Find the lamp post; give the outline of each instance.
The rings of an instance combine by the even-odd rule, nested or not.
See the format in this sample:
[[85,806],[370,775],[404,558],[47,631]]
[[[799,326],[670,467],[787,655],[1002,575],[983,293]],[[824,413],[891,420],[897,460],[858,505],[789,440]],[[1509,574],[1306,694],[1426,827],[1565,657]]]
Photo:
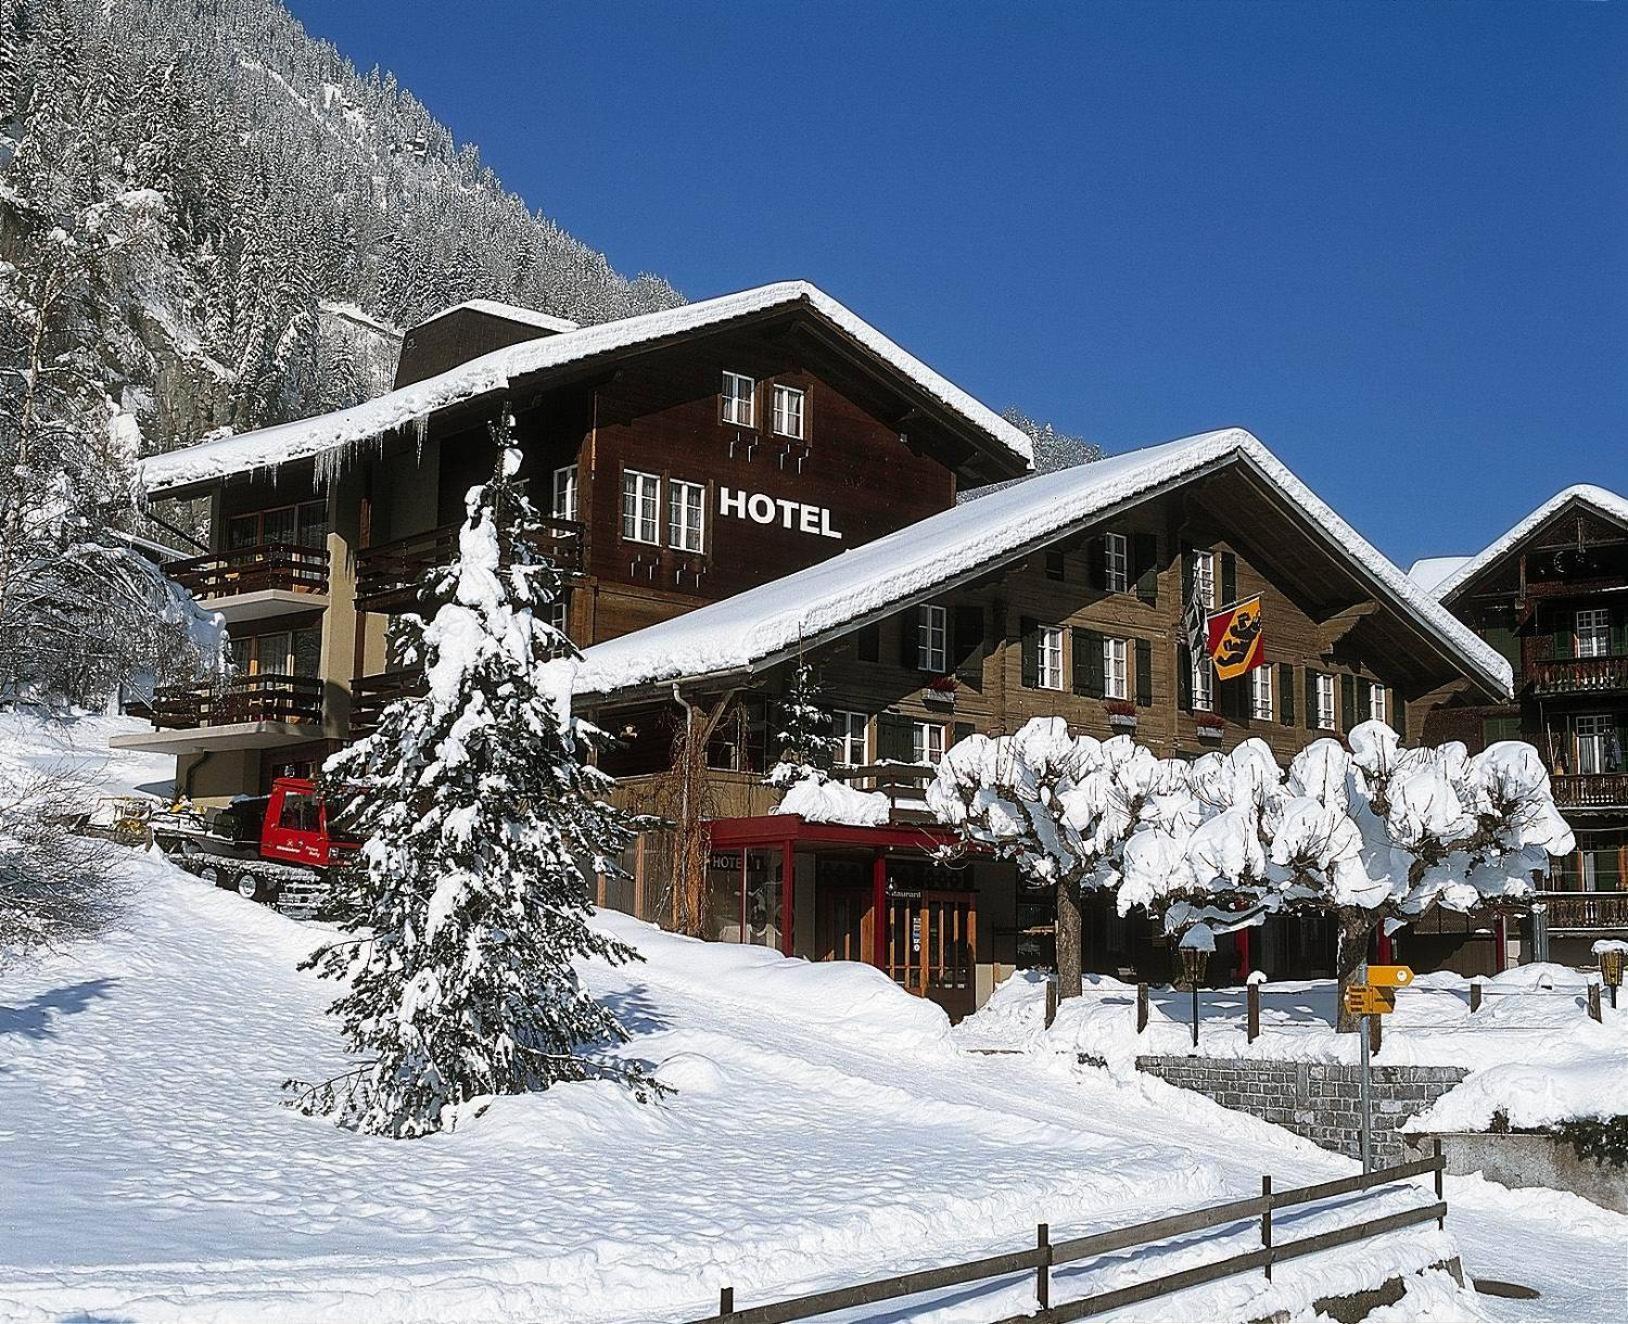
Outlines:
[[1615,1010],[1618,1004],[1618,989],[1623,980],[1625,960],[1628,956],[1628,945],[1619,941],[1603,940],[1595,944],[1602,981],[1609,990],[1611,1007]]
[[1185,943],[1179,948],[1182,971],[1182,980],[1191,990],[1192,1046],[1196,1050],[1199,1043],[1199,1020],[1200,1014],[1199,989],[1206,971],[1211,952],[1196,945],[1189,945]]

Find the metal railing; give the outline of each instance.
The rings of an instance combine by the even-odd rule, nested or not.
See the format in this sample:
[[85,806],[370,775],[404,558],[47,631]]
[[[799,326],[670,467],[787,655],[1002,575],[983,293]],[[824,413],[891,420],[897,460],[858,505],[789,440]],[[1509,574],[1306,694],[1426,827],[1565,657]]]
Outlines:
[[[721,1288],[718,1313],[695,1324],[783,1324],[909,1296],[1031,1272],[1034,1276],[1037,1311],[1005,1318],[998,1324],[1062,1324],[1259,1269],[1270,1282],[1273,1265],[1431,1221],[1443,1227],[1447,1212],[1443,1184],[1445,1164],[1438,1138],[1432,1156],[1368,1173],[1283,1191],[1274,1191],[1271,1176],[1263,1176],[1259,1195],[1053,1243],[1047,1223],[1038,1224],[1035,1247],[854,1285],[744,1309],[735,1309],[733,1288]],[[1050,1303],[1053,1267],[1246,1221],[1257,1223],[1260,1247],[1054,1306]],[[1357,1193],[1367,1196],[1376,1189],[1427,1174],[1434,1174],[1435,1202],[1388,1214],[1356,1220],[1325,1232],[1279,1241],[1275,1236],[1273,1212]],[[1359,1200],[1340,1209],[1347,1219],[1362,1208]]]
[[151,708],[154,726],[160,729],[189,729],[254,722],[321,723],[324,687],[318,678],[264,673],[214,685],[164,687],[156,690]]
[[[356,609],[389,613],[413,607],[417,585],[424,572],[434,566],[448,564],[457,559],[460,524],[450,524],[357,551]],[[564,573],[580,573],[584,562],[584,524],[556,517],[541,517],[536,549]]]
[[320,595],[329,591],[329,555],[325,548],[272,542],[237,548],[169,563],[165,572],[201,600],[272,589]]

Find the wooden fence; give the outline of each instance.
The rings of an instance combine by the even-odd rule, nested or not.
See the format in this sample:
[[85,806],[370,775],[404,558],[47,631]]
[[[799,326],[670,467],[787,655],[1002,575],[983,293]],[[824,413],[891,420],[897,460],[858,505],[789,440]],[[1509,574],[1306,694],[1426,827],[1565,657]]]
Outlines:
[[[1054,1243],[1047,1224],[1038,1225],[1035,1247],[737,1310],[732,1287],[721,1288],[718,1313],[696,1324],[782,1324],[933,1291],[1030,1272],[1035,1275],[1036,1312],[1004,1318],[998,1324],[1062,1324],[1258,1269],[1269,1282],[1276,1264],[1430,1221],[1443,1227],[1447,1210],[1443,1192],[1444,1161],[1438,1138],[1432,1156],[1369,1173],[1283,1191],[1273,1191],[1271,1177],[1263,1177],[1261,1195]],[[1051,1268],[1194,1232],[1259,1219],[1259,1248],[1055,1306],[1051,1305]],[[1353,1222],[1332,1230],[1287,1241],[1274,1240],[1273,1211],[1374,1189],[1428,1173],[1434,1174],[1435,1203]]]

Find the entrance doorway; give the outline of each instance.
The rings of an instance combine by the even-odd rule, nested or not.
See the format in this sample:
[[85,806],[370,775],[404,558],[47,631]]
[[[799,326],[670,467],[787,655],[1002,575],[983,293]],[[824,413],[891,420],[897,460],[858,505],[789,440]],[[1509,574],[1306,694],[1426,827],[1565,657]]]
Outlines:
[[872,920],[873,896],[870,859],[839,857],[822,854],[816,857],[815,884],[815,942],[814,959],[868,962],[872,959]]
[[972,1013],[976,1000],[976,894],[970,890],[907,886],[890,878],[885,939],[886,968],[891,977],[907,990],[937,1002],[954,1021]]

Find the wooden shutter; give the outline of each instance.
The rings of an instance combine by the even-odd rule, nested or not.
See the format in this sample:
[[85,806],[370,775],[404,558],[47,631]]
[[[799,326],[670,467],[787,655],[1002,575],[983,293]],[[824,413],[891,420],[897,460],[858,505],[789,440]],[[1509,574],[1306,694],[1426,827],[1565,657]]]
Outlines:
[[1048,578],[1057,581],[1064,581],[1066,577],[1066,568],[1064,554],[1061,550],[1053,549],[1045,552],[1045,572]]
[[1136,533],[1133,542],[1133,569],[1138,599],[1150,604],[1157,604],[1158,571],[1157,558],[1157,535],[1152,533]]
[[910,763],[914,758],[913,722],[901,714],[883,712],[877,716],[877,756],[879,760],[893,760]]
[[900,664],[907,669],[920,670],[921,652],[919,641],[919,626],[921,607],[909,607],[899,615],[900,631]]
[[878,624],[872,623],[862,628],[857,634],[857,659],[864,662],[878,662],[880,658],[880,629]]
[[1152,704],[1152,665],[1151,660],[1152,650],[1151,641],[1138,638],[1135,642],[1135,701],[1138,706],[1149,708]]
[[984,615],[982,607],[975,605],[963,605],[955,607],[951,615],[953,639],[950,670],[954,671],[969,667],[982,648],[984,635]]
[[1106,571],[1106,543],[1102,535],[1088,539],[1086,546],[1089,586],[1094,590],[1105,591],[1107,582]]
[[1220,579],[1219,590],[1222,605],[1229,605],[1237,602],[1237,571],[1236,556],[1228,551],[1219,554],[1220,568]]
[[1039,688],[1039,627],[1037,621],[1023,617],[1020,621],[1021,643],[1021,684],[1029,688]]
[[952,745],[957,744],[975,734],[976,729],[973,723],[967,722],[955,722],[952,726]]
[[1555,619],[1552,626],[1551,658],[1558,660],[1572,657],[1574,650],[1573,623],[1569,612],[1556,608]]
[[1318,689],[1317,684],[1318,672],[1309,667],[1304,669],[1305,727],[1309,730],[1318,730]]
[[1185,644],[1178,644],[1176,652],[1177,679],[1178,685],[1178,705],[1180,710],[1191,712],[1193,703],[1192,692],[1192,662],[1190,650]]
[[1195,570],[1193,548],[1184,542],[1180,550],[1182,577],[1182,596],[1180,606],[1181,610],[1184,614],[1192,600],[1194,587]]
[[1362,723],[1369,720],[1373,717],[1372,704],[1372,685],[1365,681],[1359,681],[1356,696],[1357,720]]
[[1218,709],[1224,717],[1240,725],[1247,725],[1246,678],[1230,680],[1215,680],[1215,687]]
[[1341,675],[1341,729],[1348,732],[1356,725],[1357,699],[1357,678],[1347,673]]
[[1628,655],[1628,609],[1617,607],[1611,612],[1611,652],[1617,656]]
[[1072,632],[1072,652],[1073,688],[1075,693],[1090,698],[1102,698],[1104,693],[1104,638],[1101,633],[1076,627]]
[[1393,729],[1401,739],[1405,739],[1407,734],[1407,702],[1399,690],[1392,688],[1390,692],[1391,708],[1391,725]]
[[1278,689],[1279,721],[1286,726],[1293,726],[1296,720],[1295,703],[1295,668],[1290,663],[1279,663],[1278,668]]

